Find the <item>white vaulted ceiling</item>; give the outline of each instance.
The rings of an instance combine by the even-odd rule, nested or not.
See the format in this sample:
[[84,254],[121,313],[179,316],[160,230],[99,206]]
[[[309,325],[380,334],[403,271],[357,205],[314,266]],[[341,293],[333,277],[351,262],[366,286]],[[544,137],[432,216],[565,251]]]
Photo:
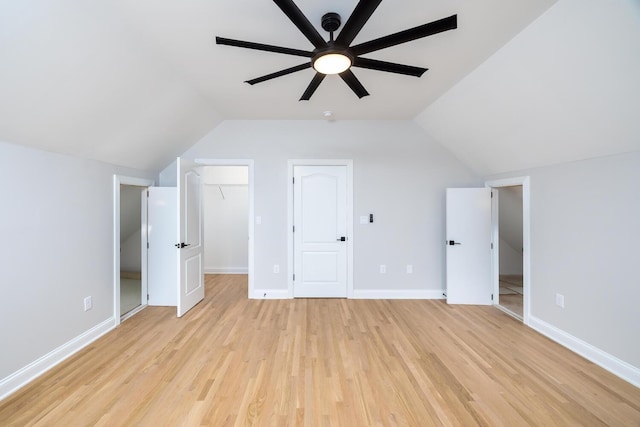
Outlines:
[[[368,57],[430,68],[421,79],[363,69],[353,70],[371,95],[359,100],[337,76],[327,77],[309,102],[297,101],[314,74],[310,69],[249,87],[243,81],[302,63],[304,58],[217,45],[214,41],[215,35],[308,50],[313,47],[271,0],[197,0],[186,2],[167,0],[124,0],[81,2],[73,0],[0,0],[0,140],[155,171],[193,144],[224,119],[322,119],[322,111],[332,110],[336,119],[412,119],[505,44],[553,4],[555,0],[430,0],[384,0],[356,39],[359,43],[458,13],[458,29],[369,54]],[[296,0],[297,5],[324,36],[319,20],[326,11],[339,12],[345,22],[357,1]]]
[[636,0],[562,0],[542,15],[539,19],[427,108],[416,118],[416,122],[462,161],[483,176],[640,150],[640,13],[640,2]]

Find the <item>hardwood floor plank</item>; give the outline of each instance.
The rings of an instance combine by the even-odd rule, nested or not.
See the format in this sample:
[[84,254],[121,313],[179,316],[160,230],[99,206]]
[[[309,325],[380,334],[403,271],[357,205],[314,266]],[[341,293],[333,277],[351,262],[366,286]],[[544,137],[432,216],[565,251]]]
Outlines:
[[173,308],[149,307],[126,321],[116,329],[0,403],[0,426],[56,426],[60,425],[135,426],[179,425],[196,426],[282,425],[407,426],[550,426],[581,425],[640,426],[640,390],[531,330],[494,307],[450,306],[441,301],[307,299],[291,300],[246,300],[246,276],[206,276],[207,298],[179,320]]

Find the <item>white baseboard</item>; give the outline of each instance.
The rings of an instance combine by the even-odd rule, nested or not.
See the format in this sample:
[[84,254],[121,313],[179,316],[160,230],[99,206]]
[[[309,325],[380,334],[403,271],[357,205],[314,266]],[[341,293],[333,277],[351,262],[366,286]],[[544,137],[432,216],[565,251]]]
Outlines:
[[[354,290],[351,299],[444,299],[443,290]],[[253,291],[252,299],[290,299],[288,289],[257,289]]]
[[288,289],[255,289],[251,298],[254,299],[290,299]]
[[640,368],[633,366],[626,362],[619,359],[612,355],[607,353],[592,345],[573,336],[534,316],[530,316],[529,322],[529,326],[535,330],[603,368],[637,387],[640,387]]
[[363,290],[359,289],[353,291],[352,299],[444,299],[443,290],[439,289],[423,290]]
[[222,268],[208,267],[204,267],[204,274],[248,274],[248,268],[244,267],[228,267]]
[[0,401],[4,399],[25,385],[60,363],[105,334],[115,328],[115,318],[110,318],[64,344],[5,378],[0,381]]

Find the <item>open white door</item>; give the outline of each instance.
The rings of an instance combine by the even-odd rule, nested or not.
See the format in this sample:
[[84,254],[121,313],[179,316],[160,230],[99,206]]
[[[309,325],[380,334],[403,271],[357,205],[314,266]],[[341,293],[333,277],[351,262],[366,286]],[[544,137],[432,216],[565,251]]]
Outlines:
[[176,290],[177,274],[175,239],[175,233],[177,221],[177,208],[176,187],[149,187],[148,208],[148,241],[149,245],[148,254],[148,306],[177,306]]
[[203,166],[178,158],[177,163],[178,231],[177,235],[178,259],[178,282],[179,286],[178,293],[177,316],[181,317],[189,310],[204,298],[203,248],[202,205],[202,182],[199,169]]
[[446,193],[446,244],[447,304],[464,304],[487,305],[492,304],[491,255],[491,188],[449,188]]

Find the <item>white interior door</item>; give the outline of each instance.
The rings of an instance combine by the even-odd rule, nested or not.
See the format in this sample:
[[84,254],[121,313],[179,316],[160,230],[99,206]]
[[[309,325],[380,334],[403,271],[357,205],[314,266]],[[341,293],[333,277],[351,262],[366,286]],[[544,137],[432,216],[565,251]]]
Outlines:
[[202,179],[199,171],[202,166],[179,158],[177,159],[178,219],[178,282],[179,286],[177,300],[177,314],[179,318],[204,298],[203,245],[202,190]]
[[492,304],[491,296],[492,292],[491,273],[491,188],[449,188],[446,193],[446,245],[447,303],[452,304],[465,304],[488,305]]
[[175,261],[176,253],[176,237],[175,232],[177,225],[177,192],[175,187],[149,187],[148,210],[148,240],[149,244],[148,255],[148,305],[157,306],[177,306],[176,284],[178,279],[177,270],[177,265]]
[[346,166],[294,166],[294,297],[347,297],[347,248],[350,243],[347,234],[347,176]]

